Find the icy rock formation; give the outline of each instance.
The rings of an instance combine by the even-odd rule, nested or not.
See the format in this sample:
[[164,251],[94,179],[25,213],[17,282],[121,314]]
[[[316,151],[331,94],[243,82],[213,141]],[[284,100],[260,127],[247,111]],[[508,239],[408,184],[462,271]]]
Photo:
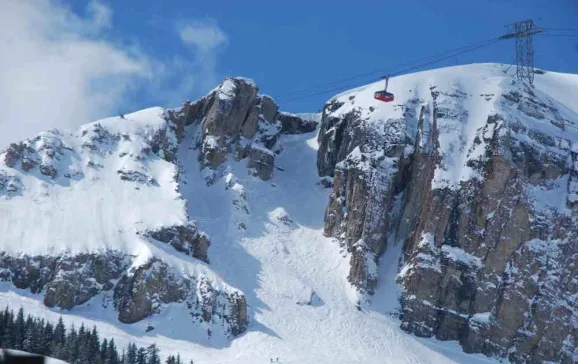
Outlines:
[[274,170],[275,155],[272,150],[281,133],[294,134],[309,132],[315,130],[317,122],[303,119],[298,116],[280,112],[274,100],[270,96],[258,94],[258,87],[253,81],[243,78],[229,78],[206,96],[195,102],[187,102],[181,108],[167,111],[168,119],[177,126],[177,135],[181,135],[184,127],[191,125],[200,125],[200,132],[198,138],[199,158],[202,168],[207,169],[206,182],[211,185],[215,179],[222,176],[222,167],[226,160],[232,156],[237,160],[248,159],[247,166],[252,173],[263,180],[269,180]]
[[377,104],[370,98],[377,85],[337,96],[325,106],[319,137],[318,169],[320,176],[334,176],[334,186],[326,213],[325,234],[340,239],[351,253],[350,281],[363,294],[372,294],[376,287],[378,258],[394,243],[403,244],[403,262],[397,279],[402,287],[402,328],[417,335],[445,340],[458,340],[465,351],[509,358],[513,362],[539,363],[544,361],[573,362],[578,341],[578,283],[576,279],[578,251],[575,242],[577,234],[576,153],[578,142],[578,114],[536,87],[513,82],[502,74],[497,65],[480,65],[474,70],[447,69],[400,78],[396,103]]

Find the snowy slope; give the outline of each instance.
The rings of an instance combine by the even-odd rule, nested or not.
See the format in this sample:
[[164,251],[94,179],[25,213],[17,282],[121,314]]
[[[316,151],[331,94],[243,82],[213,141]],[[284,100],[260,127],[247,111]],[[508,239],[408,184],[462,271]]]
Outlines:
[[[151,156],[143,164],[136,159],[148,145],[147,140],[166,124],[162,108],[153,108],[126,115],[124,120],[119,117],[106,119],[86,125],[71,133],[48,130],[31,143],[41,151],[44,144],[61,146],[62,154],[53,162],[58,174],[53,180],[37,171],[29,173],[1,165],[0,172],[16,176],[23,186],[25,199],[19,196],[0,199],[0,249],[5,252],[34,254],[72,252],[87,252],[109,248],[142,254],[151,248],[134,234],[137,229],[147,229],[186,221],[184,201],[178,199],[177,184],[173,177],[176,171],[175,166],[156,156]],[[119,170],[136,170],[157,181],[160,188],[147,183],[137,186],[119,179]],[[93,141],[93,134],[97,124],[108,133],[128,136],[118,141],[113,140]],[[104,154],[94,153],[89,144],[97,144]],[[25,240],[28,244],[14,244]]]
[[[131,340],[143,345],[155,342],[164,354],[179,351],[184,359],[194,359],[196,363],[266,363],[278,357],[280,363],[384,363],[485,363],[491,361],[480,355],[465,355],[456,345],[415,338],[399,330],[399,321],[385,312],[359,312],[348,298],[351,289],[345,278],[349,263],[334,241],[322,236],[323,217],[328,191],[316,185],[318,179],[315,168],[316,143],[314,134],[283,137],[279,165],[286,171],[277,174],[270,184],[247,175],[243,165],[232,165],[231,173],[240,172],[236,179],[244,187],[251,213],[250,217],[240,216],[231,207],[231,189],[225,189],[225,179],[210,187],[206,186],[197,168],[189,168],[186,176],[187,184],[182,193],[188,201],[190,216],[199,222],[200,228],[208,232],[214,242],[211,248],[212,268],[246,294],[253,313],[253,321],[247,333],[231,342],[225,339],[204,337],[179,324],[180,310],[169,311],[144,322],[131,325],[114,324],[114,315],[98,307],[99,301],[62,315],[66,323],[84,321],[87,325],[97,324],[102,335],[112,336],[120,346]],[[56,320],[61,313],[48,310],[33,295],[5,287],[0,292],[0,304],[9,302],[14,306],[22,305],[27,312]],[[198,162],[192,151],[183,148],[181,152],[185,164]],[[234,223],[243,217],[249,226],[246,232],[239,232]],[[156,329],[149,333],[143,332],[149,323]],[[395,302],[395,296],[383,298]]]
[[[378,82],[341,93],[331,99],[345,104],[330,114],[336,118],[355,109],[361,110],[361,118],[366,120],[383,133],[387,126],[388,120],[405,118],[408,109],[418,110],[421,106],[430,103],[432,90],[450,90],[448,94],[441,93],[436,100],[438,107],[452,110],[458,114],[448,118],[439,117],[438,124],[440,133],[439,150],[443,151],[441,165],[435,171],[434,185],[438,188],[450,187],[456,189],[461,182],[480,177],[466,164],[468,160],[480,159],[485,151],[485,143],[475,144],[474,140],[482,129],[488,137],[494,130],[483,130],[489,115],[505,112],[519,120],[521,124],[555,137],[578,141],[578,130],[574,124],[563,130],[545,120],[537,123],[518,110],[505,107],[499,102],[502,95],[518,89],[521,86],[503,72],[508,68],[498,64],[476,64],[450,67],[395,77],[390,80],[388,90],[395,95],[395,101],[388,103],[379,102],[373,98],[374,92],[383,89],[383,82]],[[559,119],[575,120],[578,113],[578,75],[563,74],[547,72],[543,74],[536,74],[534,91],[550,101],[549,105],[560,111]],[[407,123],[407,135],[416,135],[417,117]],[[432,123],[426,123],[424,132],[427,136],[421,140],[427,142],[428,127]],[[462,101],[456,102],[456,98]]]
[[[317,145],[315,133],[300,135],[283,135],[279,141],[275,175],[266,183],[248,174],[244,163],[231,161],[225,166],[225,176],[208,187],[200,170],[197,151],[190,147],[199,131],[195,125],[187,127],[177,153],[178,166],[152,153],[144,159],[133,160],[130,156],[141,156],[153,135],[166,125],[161,108],[153,108],[116,118],[101,120],[70,133],[45,133],[36,143],[57,138],[66,146],[56,168],[60,174],[53,180],[37,172],[33,175],[2,166],[0,172],[20,185],[14,192],[4,191],[0,198],[0,250],[15,254],[60,254],[64,252],[88,252],[111,248],[135,255],[140,262],[153,255],[179,270],[208,276],[232,290],[239,289],[247,298],[251,320],[247,332],[232,340],[220,335],[207,336],[205,330],[193,329],[181,318],[188,313],[181,306],[170,305],[160,314],[131,325],[118,323],[105,295],[100,295],[69,312],[45,308],[41,297],[4,283],[0,287],[0,305],[23,306],[27,312],[55,320],[62,314],[65,321],[97,325],[103,336],[113,336],[120,347],[131,341],[141,345],[156,343],[164,355],[179,351],[184,359],[194,359],[196,363],[269,363],[271,358],[279,358],[280,363],[476,363],[495,362],[483,356],[464,354],[456,343],[417,338],[399,330],[397,286],[394,282],[401,246],[389,250],[380,263],[379,282],[372,305],[361,311],[355,307],[356,292],[347,280],[350,256],[335,240],[323,236],[324,216],[330,190],[320,186],[316,167]],[[373,100],[373,93],[383,85],[379,82],[343,93],[334,98],[345,103],[338,114],[358,106],[378,129],[387,129],[386,119],[403,117],[403,106],[415,99],[426,98],[432,85],[449,86],[460,92],[498,95],[508,90],[508,81],[499,65],[474,65],[436,70],[398,77],[390,81],[390,91],[396,95],[396,102],[386,104]],[[443,125],[453,137],[444,139],[443,167],[436,171],[437,185],[454,188],[461,181],[476,177],[463,158],[463,146],[475,137],[474,133],[494,107],[490,101],[486,104],[464,102],[460,107],[468,112],[464,123]],[[140,237],[137,232],[166,225],[182,224],[192,219],[211,238],[210,265],[180,255]],[[573,113],[578,107],[572,100],[578,98],[578,77],[547,73],[536,77],[536,87]],[[123,136],[105,158],[93,153],[84,144],[96,124]],[[138,171],[145,179],[136,185],[119,179],[117,170]],[[565,137],[578,138],[574,130],[568,130]],[[156,328],[150,332],[144,332],[149,324]],[[559,133],[544,125],[548,133]],[[65,173],[82,177],[66,178]]]

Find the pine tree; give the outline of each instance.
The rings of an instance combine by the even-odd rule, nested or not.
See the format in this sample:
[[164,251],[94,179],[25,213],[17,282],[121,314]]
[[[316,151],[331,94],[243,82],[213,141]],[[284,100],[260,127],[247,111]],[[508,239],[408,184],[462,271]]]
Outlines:
[[53,356],[58,359],[66,360],[67,354],[64,347],[67,335],[67,332],[62,319],[61,315],[57,324],[54,328],[54,332],[52,337],[52,341],[51,350]]
[[126,363],[124,364],[137,364],[137,348],[135,344],[133,343],[129,343],[127,350],[127,354]]
[[155,344],[153,344],[149,346],[147,350],[148,352],[148,364],[161,364],[160,358],[159,355],[159,351]]
[[24,327],[24,338],[22,344],[22,350],[32,353],[38,353],[38,341],[37,343],[38,336],[36,330],[36,324],[31,316],[29,315],[26,320]]
[[176,364],[182,364],[181,358],[179,353],[178,352],[176,360]]
[[93,328],[88,337],[87,346],[88,355],[88,359],[91,364],[95,364],[98,363],[101,357],[101,353],[100,340],[98,332],[95,325]]
[[102,343],[101,347],[100,348],[100,353],[99,357],[100,359],[100,363],[106,363],[107,356],[108,350],[108,340],[105,338]]
[[14,330],[13,338],[14,336],[13,345],[14,349],[21,350],[23,349],[23,345],[25,337],[25,325],[24,312],[22,307],[20,307],[16,319],[13,330]]
[[3,339],[5,330],[5,326],[4,311],[0,311],[0,348],[3,347]]
[[147,359],[147,350],[146,350],[142,347],[137,350],[136,360],[136,364],[148,364]]
[[[0,347],[25,350],[29,352],[48,356],[49,355],[73,364],[161,364],[160,351],[154,343],[147,348],[138,348],[134,343],[130,343],[126,351],[124,349],[120,357],[113,339],[100,341],[98,330],[95,326],[89,331],[83,323],[77,331],[73,325],[67,329],[64,324],[61,316],[56,325],[42,319],[35,318],[29,315],[25,317],[24,311],[21,307],[16,316],[8,306],[0,313]],[[172,355],[166,360],[170,364],[182,364],[180,355]]]
[[12,348],[13,346],[13,328],[14,324],[13,319],[13,313],[7,306],[3,314],[4,318],[4,333],[2,339],[2,347],[8,348]]
[[70,329],[66,340],[63,346],[64,350],[64,360],[68,362],[73,362],[77,360],[78,356],[79,347],[78,342],[78,335],[73,323]]
[[46,322],[43,326],[42,332],[42,336],[40,342],[40,347],[41,353],[39,354],[46,356],[52,356],[51,348],[52,346],[52,342],[54,335],[54,330],[53,326],[50,322]]
[[114,341],[114,339],[111,339],[109,343],[108,349],[106,357],[107,357],[107,361],[106,364],[120,364],[120,363],[117,350]]
[[60,317],[57,324],[54,329],[53,341],[58,344],[60,345],[64,344],[66,337],[66,329],[63,322],[62,317],[61,315]]

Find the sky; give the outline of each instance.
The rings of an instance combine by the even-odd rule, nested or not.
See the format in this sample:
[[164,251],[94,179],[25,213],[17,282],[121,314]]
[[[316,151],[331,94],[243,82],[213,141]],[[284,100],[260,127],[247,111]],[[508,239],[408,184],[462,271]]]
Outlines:
[[[447,0],[359,1],[295,0],[288,2],[258,0],[239,2],[230,0],[212,1],[173,0],[169,2],[154,0],[0,0],[0,111],[0,147],[50,128],[70,128],[101,118],[153,106],[176,107],[186,100],[193,100],[207,93],[227,76],[242,76],[254,79],[262,92],[275,98],[283,110],[294,112],[316,112],[321,110],[325,101],[338,91],[371,82],[379,78],[381,71],[346,82],[334,84],[338,80],[377,70],[392,72],[399,70],[395,66],[507,33],[506,25],[519,20],[534,19],[538,26],[560,29],[578,29],[578,0],[485,0],[469,1]],[[552,71],[578,73],[578,36],[537,36],[534,41],[537,67]],[[514,63],[514,41],[508,40],[427,66],[431,69],[450,65],[481,62]],[[559,34],[578,34],[577,31],[555,31]]]

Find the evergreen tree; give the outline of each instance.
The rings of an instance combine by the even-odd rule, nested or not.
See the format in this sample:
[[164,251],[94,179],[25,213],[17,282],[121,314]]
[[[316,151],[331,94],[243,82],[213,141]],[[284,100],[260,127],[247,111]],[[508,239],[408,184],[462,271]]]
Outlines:
[[159,351],[156,345],[152,344],[147,348],[148,354],[148,363],[146,364],[161,364],[159,353]]
[[138,348],[136,358],[136,364],[148,364],[147,359],[147,350],[141,347],[142,348]]
[[117,350],[114,341],[114,339],[111,339],[108,347],[107,354],[106,356],[107,360],[106,364],[120,364],[120,360],[119,359]]
[[1,311],[0,314],[0,348],[3,347],[3,340],[5,329],[4,315],[4,311]]
[[[61,316],[56,325],[42,319],[35,318],[30,315],[26,316],[22,308],[18,311],[17,315],[7,306],[4,311],[0,311],[0,347],[25,350],[32,353],[55,357],[73,364],[161,364],[160,352],[155,344],[151,345],[146,349],[142,347],[138,348],[134,343],[130,343],[120,357],[113,339],[109,340],[104,338],[101,342],[97,328],[95,326],[89,331],[83,323],[77,331],[73,324],[68,330],[64,324]],[[170,355],[165,363],[172,364],[182,364],[180,356]]]
[[108,342],[106,338],[105,338],[102,343],[100,350],[100,363],[106,363],[108,347]]
[[22,346],[22,350],[27,352],[34,353],[38,352],[38,335],[36,331],[37,330],[36,325],[34,321],[31,316],[28,316],[24,328],[24,338]]
[[61,345],[65,343],[66,335],[66,330],[62,319],[62,315],[60,317],[57,324],[54,329],[53,341],[58,344]]
[[179,353],[177,353],[176,364],[182,364],[181,358]]
[[54,328],[54,332],[52,338],[52,343],[51,348],[52,354],[56,359],[66,360],[67,354],[65,351],[65,345],[67,334],[62,318],[60,315],[58,322]]
[[64,360],[68,362],[75,362],[78,357],[78,351],[79,347],[78,342],[78,335],[76,330],[73,324],[68,332],[67,338],[63,346],[64,352]]
[[46,356],[52,356],[51,348],[52,346],[52,342],[54,335],[54,330],[53,326],[49,321],[44,324],[43,322],[42,335],[40,342],[40,354]]
[[88,359],[91,364],[94,364],[98,363],[101,357],[101,353],[100,340],[98,332],[95,325],[92,330],[88,336],[87,347],[86,349],[88,353]]
[[12,346],[13,344],[14,349],[21,350],[23,349],[23,345],[25,337],[25,325],[24,312],[22,307],[20,307],[14,325],[13,330],[13,341]]
[[12,309],[11,311],[7,306],[4,312],[4,334],[2,338],[2,347],[9,348],[13,348],[13,335],[14,319]]
[[129,343],[127,350],[127,352],[125,364],[137,364],[137,348],[135,344],[133,343]]

